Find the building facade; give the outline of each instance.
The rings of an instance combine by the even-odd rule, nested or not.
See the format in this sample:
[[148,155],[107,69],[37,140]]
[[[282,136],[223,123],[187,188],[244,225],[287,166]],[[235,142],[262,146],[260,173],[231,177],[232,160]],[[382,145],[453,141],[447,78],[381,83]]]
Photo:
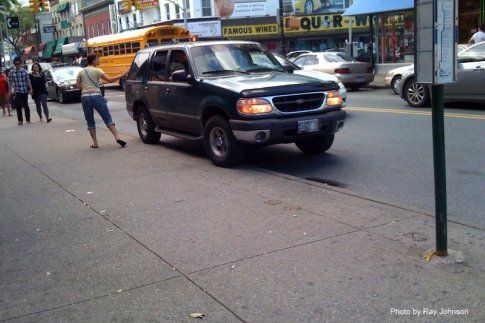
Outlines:
[[56,28],[56,32],[55,34],[56,38],[67,37],[84,37],[84,26],[82,14],[79,11],[79,1],[75,0],[61,0],[60,2],[54,1],[55,4],[51,3],[51,13],[53,17]]
[[84,35],[86,39],[99,36],[112,34],[116,30],[113,30],[113,25],[116,21],[113,15],[113,8],[114,0],[81,0],[80,3],[79,12],[83,15]]

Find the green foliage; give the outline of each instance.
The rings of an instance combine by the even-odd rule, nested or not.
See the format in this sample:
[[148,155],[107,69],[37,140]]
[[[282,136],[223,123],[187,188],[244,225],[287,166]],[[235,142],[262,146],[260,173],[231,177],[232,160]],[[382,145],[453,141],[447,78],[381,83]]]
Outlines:
[[[20,23],[20,29],[8,29],[8,38],[4,24],[2,24],[2,32],[4,40],[12,46],[16,52],[20,55],[23,49],[32,44],[22,44],[22,36],[31,32],[32,28],[35,28],[35,23],[34,16],[32,12],[30,12],[29,7],[22,7],[18,0],[0,0],[0,6],[4,5],[6,15],[11,16],[18,16]],[[1,19],[4,19],[3,14]]]

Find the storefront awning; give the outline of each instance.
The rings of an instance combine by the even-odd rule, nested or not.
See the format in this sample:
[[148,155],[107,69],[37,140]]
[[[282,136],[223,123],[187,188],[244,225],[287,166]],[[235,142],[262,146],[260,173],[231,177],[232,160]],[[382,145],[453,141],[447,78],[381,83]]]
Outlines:
[[63,3],[59,5],[58,6],[55,11],[56,13],[60,13],[64,11],[69,9],[70,7],[70,3],[68,2],[64,2],[66,3]]
[[45,43],[44,48],[42,53],[42,57],[45,58],[51,58],[52,56],[55,44],[55,41],[52,41]]
[[410,10],[414,9],[414,0],[356,0],[343,14],[343,16],[355,16],[379,14],[399,11]]
[[68,44],[62,46],[62,54],[65,55],[71,55],[79,53],[79,48],[81,44],[81,42],[76,42]]
[[57,40],[56,45],[54,50],[53,55],[57,55],[62,54],[62,47],[67,41],[67,37],[62,37]]

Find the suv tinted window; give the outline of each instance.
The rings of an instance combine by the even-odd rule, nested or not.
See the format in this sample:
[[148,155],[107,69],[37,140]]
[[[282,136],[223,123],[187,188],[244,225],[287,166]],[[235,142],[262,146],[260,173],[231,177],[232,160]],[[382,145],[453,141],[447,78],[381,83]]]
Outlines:
[[149,58],[150,53],[146,52],[138,54],[137,54],[131,66],[129,73],[127,77],[128,80],[143,80],[143,77],[144,73],[148,70],[149,62],[148,58]]
[[168,73],[170,78],[172,74],[174,71],[185,70],[188,74],[188,59],[186,53],[182,50],[172,50],[171,52],[169,66],[169,68]]
[[167,51],[157,51],[153,59],[152,70],[151,68],[150,76],[150,80],[155,81],[166,81],[166,60],[168,53]]

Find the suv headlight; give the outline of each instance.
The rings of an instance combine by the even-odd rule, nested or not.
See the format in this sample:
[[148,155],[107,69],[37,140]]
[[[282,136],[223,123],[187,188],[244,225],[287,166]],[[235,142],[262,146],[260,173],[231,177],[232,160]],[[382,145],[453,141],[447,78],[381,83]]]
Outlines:
[[342,105],[343,102],[342,97],[341,97],[339,92],[337,91],[332,91],[327,93],[326,104],[328,106],[338,106]]
[[271,106],[270,102],[264,99],[254,98],[249,98],[245,99],[239,99],[237,103],[237,108],[240,114],[245,115],[254,115],[270,113],[273,111],[272,104]]

